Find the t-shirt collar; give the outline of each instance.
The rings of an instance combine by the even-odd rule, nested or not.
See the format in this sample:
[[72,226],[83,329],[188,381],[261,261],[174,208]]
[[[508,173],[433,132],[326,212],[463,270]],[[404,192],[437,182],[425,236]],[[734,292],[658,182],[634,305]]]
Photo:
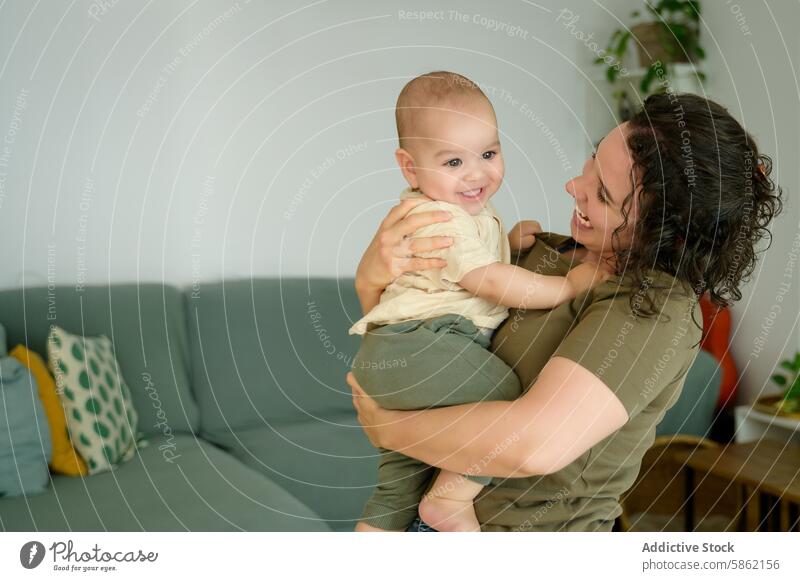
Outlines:
[[561,253],[567,250],[585,247],[583,244],[579,243],[572,237],[567,237],[562,243],[554,248],[560,253]]
[[424,196],[421,192],[412,190],[414,189],[408,187],[402,191],[400,195],[400,199],[415,197],[422,197]]

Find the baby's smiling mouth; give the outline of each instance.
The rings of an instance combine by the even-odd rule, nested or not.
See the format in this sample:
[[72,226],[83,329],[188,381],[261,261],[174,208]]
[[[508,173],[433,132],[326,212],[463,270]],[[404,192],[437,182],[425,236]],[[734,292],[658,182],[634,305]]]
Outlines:
[[484,189],[483,187],[470,190],[459,192],[458,193],[463,196],[467,198],[477,198],[483,193]]

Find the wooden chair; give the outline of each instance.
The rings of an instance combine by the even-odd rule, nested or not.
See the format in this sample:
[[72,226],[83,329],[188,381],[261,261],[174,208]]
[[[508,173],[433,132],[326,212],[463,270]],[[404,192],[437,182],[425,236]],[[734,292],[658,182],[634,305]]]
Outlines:
[[[651,447],[644,455],[638,477],[634,484],[621,498],[623,513],[618,518],[615,530],[625,531],[636,530],[681,530],[684,522],[683,513],[686,494],[686,480],[684,467],[673,458],[677,451],[691,451],[700,448],[715,448],[721,445],[709,439],[688,435],[676,434],[657,437]],[[723,515],[725,519],[714,519],[720,522],[724,530],[735,530],[735,522],[741,506],[741,499],[736,498],[736,490],[726,488],[727,483],[715,478],[709,478],[697,484],[695,511],[697,515]]]

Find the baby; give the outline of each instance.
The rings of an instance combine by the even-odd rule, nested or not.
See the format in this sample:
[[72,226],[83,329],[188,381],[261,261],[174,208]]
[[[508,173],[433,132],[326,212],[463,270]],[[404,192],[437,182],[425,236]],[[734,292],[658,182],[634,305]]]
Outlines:
[[[401,275],[384,290],[377,305],[348,331],[364,336],[352,370],[361,387],[382,406],[391,409],[420,409],[488,400],[513,400],[523,393],[517,377],[509,367],[489,350],[491,334],[508,315],[508,308],[549,310],[604,279],[596,265],[585,263],[573,268],[566,277],[544,276],[510,264],[510,247],[504,227],[489,201],[502,183],[504,168],[495,114],[491,103],[477,85],[465,77],[451,72],[432,72],[411,80],[401,91],[395,108],[399,145],[395,156],[409,187],[400,196],[426,198],[409,213],[446,210],[453,219],[420,228],[410,237],[449,236],[454,241],[449,247],[419,254],[446,259],[446,267]],[[421,520],[440,531],[480,531],[472,500],[492,479],[476,466],[466,475],[441,470],[426,494],[434,468],[397,452],[381,449],[378,485],[360,517],[361,522],[380,530],[404,530],[419,513]]]

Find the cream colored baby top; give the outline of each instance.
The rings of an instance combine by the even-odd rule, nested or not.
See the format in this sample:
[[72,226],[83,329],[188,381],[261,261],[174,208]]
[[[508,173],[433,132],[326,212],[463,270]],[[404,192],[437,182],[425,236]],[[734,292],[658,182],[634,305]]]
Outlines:
[[[448,314],[458,314],[470,319],[479,327],[494,329],[508,316],[508,309],[471,294],[456,283],[471,270],[497,262],[510,264],[510,249],[506,232],[499,217],[488,200],[481,213],[473,216],[456,204],[432,200],[412,208],[410,214],[424,212],[444,210],[452,213],[452,219],[423,227],[414,232],[410,237],[451,236],[454,242],[451,246],[419,254],[422,258],[437,257],[447,260],[446,268],[425,270],[418,273],[405,273],[389,284],[382,294],[379,302],[370,312],[351,327],[348,334],[363,334],[370,328],[369,324],[384,325],[415,319],[425,319]],[[400,199],[425,196],[408,188],[401,193]]]

